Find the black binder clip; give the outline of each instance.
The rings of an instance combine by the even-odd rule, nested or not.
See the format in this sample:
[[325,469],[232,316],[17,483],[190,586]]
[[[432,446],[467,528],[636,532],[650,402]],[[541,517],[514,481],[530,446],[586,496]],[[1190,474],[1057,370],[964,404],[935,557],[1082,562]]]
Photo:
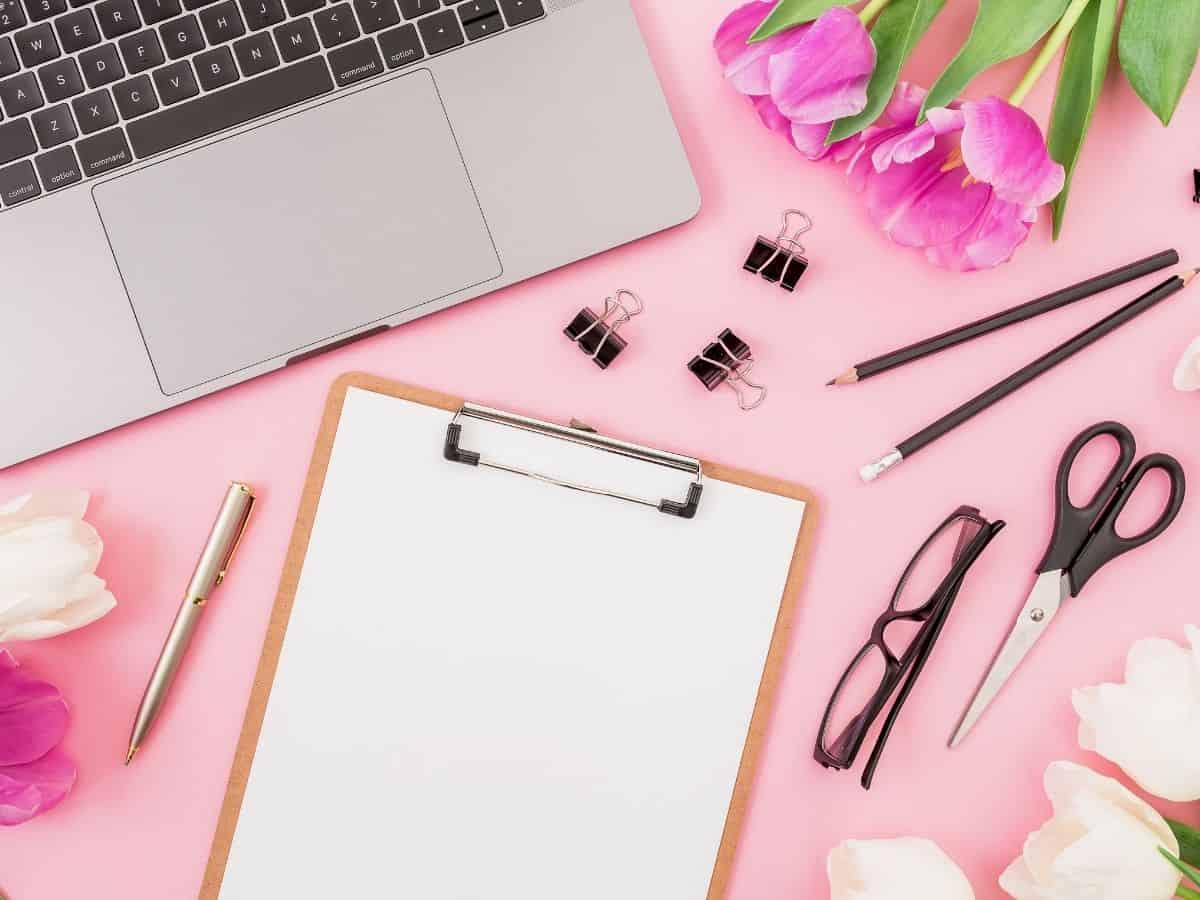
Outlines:
[[1194,195],[1193,199],[1195,204],[1200,204],[1200,169],[1194,169]]
[[710,392],[725,383],[736,393],[740,408],[748,411],[760,406],[767,396],[767,388],[748,379],[747,375],[751,372],[755,363],[749,346],[730,330],[725,328],[718,336],[716,342],[709,344],[702,353],[691,360],[687,367]]
[[606,298],[603,314],[598,316],[589,308],[585,308],[564,328],[564,334],[579,346],[601,369],[605,369],[626,347],[627,343],[616,331],[635,316],[644,311],[644,305],[639,297],[630,290],[620,289],[614,296]]
[[803,245],[799,241],[799,237],[813,227],[812,219],[802,211],[791,209],[784,213],[782,226],[774,241],[762,236],[758,237],[743,266],[746,271],[757,274],[769,282],[776,284],[791,293],[809,265]]

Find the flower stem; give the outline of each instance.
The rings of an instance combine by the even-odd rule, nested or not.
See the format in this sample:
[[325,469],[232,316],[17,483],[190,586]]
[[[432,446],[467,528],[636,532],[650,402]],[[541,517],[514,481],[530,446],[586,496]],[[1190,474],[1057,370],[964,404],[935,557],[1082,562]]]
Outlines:
[[869,25],[874,18],[892,1],[890,0],[870,0],[864,8],[859,12],[858,17],[864,26]]
[[1049,37],[1031,66],[1009,98],[1009,102],[1015,106],[1020,107],[1030,92],[1064,44],[1083,13],[1093,0],[1073,0]]

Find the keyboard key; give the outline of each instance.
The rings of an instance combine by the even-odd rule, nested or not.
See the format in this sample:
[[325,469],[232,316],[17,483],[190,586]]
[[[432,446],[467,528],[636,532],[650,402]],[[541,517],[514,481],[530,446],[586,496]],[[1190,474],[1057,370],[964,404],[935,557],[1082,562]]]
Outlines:
[[207,8],[200,13],[200,19],[209,44],[214,46],[242,36],[247,32],[236,3],[232,0],[226,0],[218,5]]
[[165,105],[172,105],[195,96],[199,91],[193,72],[191,64],[184,60],[153,71],[153,76],[155,84]]
[[398,24],[400,20],[400,15],[395,0],[354,0],[354,7],[365,32],[370,33]]
[[46,22],[17,33],[14,37],[14,41],[23,65],[27,68],[32,68],[61,56],[52,26]]
[[418,25],[421,35],[430,54],[436,54],[462,45],[465,41],[464,35],[457,16],[451,9],[446,11],[420,19]]
[[82,179],[82,174],[73,149],[69,146],[64,146],[38,156],[35,160],[36,169],[46,190],[53,191],[74,184]]
[[246,24],[253,32],[282,22],[285,16],[281,0],[241,0],[242,8]]
[[6,208],[36,197],[41,194],[41,189],[36,176],[33,165],[30,161],[24,161],[0,170],[0,200]]
[[77,98],[72,101],[72,105],[76,118],[81,130],[84,134],[90,134],[113,125],[117,123],[118,119],[116,111],[108,91],[103,89]]
[[48,102],[55,103],[69,98],[83,92],[84,86],[79,70],[74,60],[70,58],[66,58],[47,65],[40,69],[38,74],[45,98]]
[[6,77],[17,72],[20,68],[11,39],[7,38],[0,38],[0,78]]
[[462,0],[456,0],[459,17],[464,24],[496,14],[498,10],[495,0],[469,0],[469,2],[462,2]]
[[19,119],[14,121],[0,124],[0,165],[36,152],[37,146],[29,121],[25,119]]
[[67,11],[67,0],[28,0],[27,7],[29,18],[34,21],[41,21]]
[[360,33],[354,18],[352,8],[349,3],[343,3],[320,11],[313,17],[323,45],[327,48],[335,47],[359,37]]
[[235,55],[243,73],[247,78],[277,67],[280,63],[279,57],[270,34],[262,33],[253,35],[237,42],[233,46]]
[[118,54],[116,44],[105,44],[83,53],[79,57],[79,61],[86,83],[90,89],[95,89],[118,80],[126,75]]
[[219,1],[217,0],[184,0],[184,5],[187,10],[196,10]]
[[542,17],[545,13],[541,0],[499,0],[500,7],[509,26],[515,26]]
[[159,30],[163,44],[170,59],[175,60],[204,49],[205,45],[196,15],[189,15],[160,25]]
[[389,68],[398,68],[416,62],[424,57],[424,52],[417,33],[415,25],[408,24],[382,33],[377,38],[383,53],[384,60]]
[[36,112],[32,117],[32,123],[37,137],[43,148],[49,149],[79,136],[69,106],[65,103]]
[[56,20],[56,26],[65,53],[71,54],[100,43],[101,37],[92,12],[88,9],[82,9]]
[[139,159],[220,131],[328,92],[334,88],[325,60],[318,56],[240,83],[218,93],[205,95],[189,103],[136,120],[128,126],[131,141]]
[[499,12],[486,17],[475,19],[469,22],[464,23],[464,30],[469,40],[477,40],[498,33],[505,28]]
[[406,19],[412,19],[430,13],[434,12],[440,9],[440,0],[399,0],[400,9]]
[[183,11],[179,0],[137,0],[145,24],[154,25],[178,15]]
[[11,118],[36,109],[43,105],[43,98],[35,76],[32,72],[23,72],[0,83],[0,101],[6,114]]
[[119,83],[111,89],[118,109],[122,117],[129,120],[156,110],[159,106],[149,75],[143,74]]
[[195,57],[195,64],[201,87],[206,91],[211,91],[237,81],[240,77],[231,51],[228,47],[220,47]]
[[72,8],[77,8],[89,5],[90,4],[96,2],[96,0],[70,0],[70,4]]
[[164,57],[160,42],[155,31],[151,30],[145,30],[136,34],[125,37],[119,41],[119,46],[127,71],[131,74],[136,74],[147,70],[164,62]]
[[274,29],[274,34],[279,46],[281,54],[285,62],[292,62],[319,51],[316,34],[311,22],[306,18],[294,21],[290,21]]
[[85,176],[92,177],[103,174],[133,161],[124,131],[118,127],[81,140],[75,145]]
[[23,8],[19,0],[0,0],[0,35],[25,26],[27,21]]
[[325,5],[325,0],[285,0],[288,15],[293,18],[319,9]]
[[383,73],[385,70],[374,40],[368,38],[332,51],[328,54],[329,65],[332,69],[336,83],[340,86],[346,86],[370,77]]
[[135,31],[139,28],[141,23],[136,10],[133,0],[105,0],[96,7],[96,13],[105,39],[112,40]]

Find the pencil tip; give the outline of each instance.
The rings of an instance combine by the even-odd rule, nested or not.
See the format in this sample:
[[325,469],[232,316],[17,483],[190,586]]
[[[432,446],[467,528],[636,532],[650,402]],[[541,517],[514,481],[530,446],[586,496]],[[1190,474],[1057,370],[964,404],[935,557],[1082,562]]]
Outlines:
[[835,378],[826,382],[826,386],[833,386],[837,384],[837,379]]

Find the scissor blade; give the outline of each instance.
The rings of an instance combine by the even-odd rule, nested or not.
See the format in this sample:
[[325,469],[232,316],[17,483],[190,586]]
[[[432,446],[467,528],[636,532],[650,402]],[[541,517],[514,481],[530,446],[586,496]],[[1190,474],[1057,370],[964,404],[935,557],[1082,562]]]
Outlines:
[[1001,647],[950,741],[950,748],[956,747],[962,742],[1056,616],[1061,605],[1066,587],[1066,579],[1060,569],[1038,575],[1037,580],[1009,635]]

